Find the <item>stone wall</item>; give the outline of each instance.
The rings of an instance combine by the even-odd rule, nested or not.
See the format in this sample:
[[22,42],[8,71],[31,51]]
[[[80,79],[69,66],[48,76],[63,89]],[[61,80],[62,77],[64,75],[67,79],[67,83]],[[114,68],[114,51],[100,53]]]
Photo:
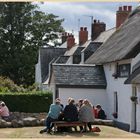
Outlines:
[[[0,119],[0,128],[4,128],[11,127],[15,128],[22,127],[37,126],[44,126],[45,124],[45,119],[47,114],[45,113],[32,113],[14,112],[12,113],[11,114],[11,120],[7,121],[6,121],[2,119]],[[112,120],[105,120],[95,119],[95,122],[94,120],[93,125],[103,125],[114,126],[114,121]]]
[[36,118],[40,120],[41,119],[45,119],[47,114],[48,113],[42,112],[44,113],[32,113],[18,112],[11,112],[10,114],[12,118],[14,118],[18,120],[29,117],[32,117]]
[[43,126],[45,124],[45,120],[47,113],[32,113],[16,112],[11,112],[10,115],[10,120],[6,121],[0,118],[0,128],[12,127],[17,128],[17,127],[32,126]]

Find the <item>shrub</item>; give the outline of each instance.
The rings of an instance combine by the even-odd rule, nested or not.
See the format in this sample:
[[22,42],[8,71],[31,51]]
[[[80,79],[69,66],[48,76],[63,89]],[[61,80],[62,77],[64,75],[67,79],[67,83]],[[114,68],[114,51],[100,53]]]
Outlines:
[[4,77],[0,76],[0,92],[25,92],[26,90],[21,86],[16,85],[12,80],[6,77]]
[[0,100],[4,101],[8,107],[11,112],[16,112],[14,111],[21,112],[28,112],[33,113],[44,112],[48,112],[50,104],[52,103],[52,93],[48,91],[49,92],[45,92],[38,91],[34,92],[24,93],[0,93]]

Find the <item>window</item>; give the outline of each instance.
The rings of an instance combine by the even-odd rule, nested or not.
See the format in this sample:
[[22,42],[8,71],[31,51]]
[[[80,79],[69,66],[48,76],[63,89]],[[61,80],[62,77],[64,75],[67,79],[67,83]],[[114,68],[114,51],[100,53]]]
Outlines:
[[117,74],[118,72],[118,77],[128,77],[130,74],[130,64],[120,64],[122,65],[118,65],[118,71]]

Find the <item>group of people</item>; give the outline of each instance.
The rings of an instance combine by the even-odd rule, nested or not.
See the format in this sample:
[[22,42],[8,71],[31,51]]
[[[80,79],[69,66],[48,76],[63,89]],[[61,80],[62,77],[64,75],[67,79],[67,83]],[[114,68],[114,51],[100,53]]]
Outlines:
[[[53,127],[53,123],[51,122],[58,121],[65,121],[69,122],[80,121],[86,124],[84,127],[80,126],[80,131],[82,132],[86,132],[89,128],[89,131],[92,131],[92,129],[91,125],[95,118],[102,119],[106,119],[106,116],[104,111],[99,104],[95,107],[86,99],[81,99],[77,102],[79,103],[75,103],[75,100],[72,98],[68,98],[68,104],[64,107],[59,98],[58,97],[55,101],[55,103],[50,105],[50,107],[45,123],[46,127],[40,131],[41,134],[45,132],[50,133]],[[65,129],[66,131],[66,128]],[[75,129],[76,131],[76,128]]]
[[5,120],[8,121],[10,117],[9,109],[8,108],[4,102],[2,101],[0,101],[0,117]]

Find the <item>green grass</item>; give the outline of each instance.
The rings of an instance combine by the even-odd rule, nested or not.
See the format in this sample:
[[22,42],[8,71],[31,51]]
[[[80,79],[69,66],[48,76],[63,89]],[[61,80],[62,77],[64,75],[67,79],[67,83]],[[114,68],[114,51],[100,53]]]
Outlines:
[[78,132],[68,133],[57,133],[52,135],[44,133],[45,134],[39,134],[39,131],[44,127],[32,127],[16,128],[3,128],[5,129],[0,128],[0,138],[59,138],[63,139],[68,138],[140,138],[140,135],[131,133],[121,130],[117,128],[106,126],[101,126],[101,125],[97,127],[100,127],[101,131],[100,133],[95,133],[91,132],[83,133]]

